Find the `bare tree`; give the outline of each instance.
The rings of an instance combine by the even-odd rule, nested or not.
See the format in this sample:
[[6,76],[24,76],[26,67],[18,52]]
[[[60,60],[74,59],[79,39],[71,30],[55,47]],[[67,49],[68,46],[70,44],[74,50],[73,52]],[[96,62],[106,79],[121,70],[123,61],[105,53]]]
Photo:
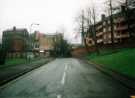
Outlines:
[[85,46],[87,50],[87,52],[89,47],[86,42],[86,37],[92,37],[92,38],[94,41],[97,53],[99,54],[99,50],[97,42],[96,31],[96,21],[97,17],[96,14],[96,10],[94,6],[93,7],[89,7],[84,10],[82,10],[80,15],[79,16],[78,18],[77,16],[77,20],[79,21],[77,21],[79,25],[79,29],[82,37],[82,42]]
[[93,25],[93,36],[95,44],[97,54],[99,54],[99,50],[97,42],[96,31],[96,11],[94,7],[92,9],[92,13]]
[[82,39],[82,43],[85,44],[85,39],[84,34],[85,36],[84,32],[85,34],[84,29],[85,28],[84,25],[85,21],[84,10],[82,10],[81,17],[81,33]]
[[[125,7],[123,8],[125,8],[124,12],[125,14],[125,18],[127,22],[127,26],[130,38],[132,37],[132,35],[130,29],[130,22],[128,18],[129,18],[129,10],[128,0],[126,0],[125,1]],[[132,0],[129,0],[130,2]]]
[[86,22],[86,18],[84,10],[81,10],[81,12],[76,18],[79,29],[79,30],[80,35],[81,33],[82,43],[85,47],[88,52],[88,46],[86,42],[86,34],[87,32],[86,31],[87,27]]
[[107,0],[107,2],[106,3],[109,8],[108,9],[109,19],[110,17],[109,21],[110,20],[111,34],[111,41],[113,46],[114,42],[114,29],[113,16],[113,11],[114,9],[112,4],[112,0]]
[[129,8],[135,8],[135,0],[125,0],[126,4]]
[[90,7],[89,6],[86,10],[87,15],[86,13],[87,17],[86,15],[87,28],[87,36],[90,37],[91,36],[92,38],[93,35],[91,26],[93,25],[92,20],[92,11]]
[[[125,17],[127,24],[127,31],[128,29],[130,39],[132,39],[133,35],[132,37],[132,32],[135,32],[135,31],[132,31],[130,27],[130,26],[133,22],[133,21],[132,19],[132,23],[130,19],[134,14],[135,16],[134,12],[135,14],[135,12],[131,11],[134,7],[135,9],[135,0],[115,0],[115,4],[117,4],[117,6],[113,6],[115,5],[113,4],[112,3],[113,0],[108,0],[109,2],[110,17],[111,27],[111,40],[113,41],[114,38],[113,33],[113,24],[112,26],[113,22],[113,13],[117,10],[121,10],[121,9],[122,7],[122,11],[124,17]],[[121,6],[121,8],[120,7],[118,6]]]
[[[132,38],[132,32],[130,27],[131,23],[130,18],[134,13],[130,12],[131,9],[135,8],[135,0],[125,0],[124,3],[121,4],[124,8],[122,12],[125,14],[125,18],[127,22],[128,30],[130,38],[131,40]],[[133,22],[133,21],[132,20],[132,22]]]
[[127,24],[127,29],[129,33],[130,39],[132,39],[132,33],[133,31],[132,32],[130,26],[133,21],[131,23],[130,18],[131,17],[135,14],[131,12],[131,9],[135,8],[135,0],[118,0],[119,2],[119,4],[122,8],[122,12],[124,17],[125,17]]
[[107,0],[107,2],[106,3],[109,8],[108,9],[109,17],[111,30],[111,41],[113,46],[114,44],[114,38],[115,40],[114,35],[114,14],[118,12],[116,11],[119,11],[120,7],[118,6],[121,4],[118,4],[123,2],[123,0],[114,0],[116,1],[111,0]]
[[96,11],[94,5],[93,7],[89,8],[91,7],[87,8],[86,12],[87,12],[86,20],[87,24],[87,34],[86,32],[87,35],[85,36],[91,37],[92,37],[92,38],[94,41],[97,53],[99,54],[99,50],[97,42],[96,31],[96,17],[97,19],[96,15]]
[[113,13],[112,0],[109,0],[110,12],[110,19],[111,31],[111,36],[112,46],[114,43],[114,27],[113,23],[114,25],[113,20]]

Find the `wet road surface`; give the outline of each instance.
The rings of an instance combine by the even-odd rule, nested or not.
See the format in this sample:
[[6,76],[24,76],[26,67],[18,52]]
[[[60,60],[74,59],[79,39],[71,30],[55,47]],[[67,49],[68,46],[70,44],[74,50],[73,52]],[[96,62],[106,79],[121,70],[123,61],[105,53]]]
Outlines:
[[24,75],[15,80],[12,81],[0,88],[0,98],[130,98],[129,90],[118,82],[118,81],[104,74],[91,65],[86,65],[88,64],[79,61],[79,59],[71,58],[60,58],[62,59],[57,59],[43,66]]

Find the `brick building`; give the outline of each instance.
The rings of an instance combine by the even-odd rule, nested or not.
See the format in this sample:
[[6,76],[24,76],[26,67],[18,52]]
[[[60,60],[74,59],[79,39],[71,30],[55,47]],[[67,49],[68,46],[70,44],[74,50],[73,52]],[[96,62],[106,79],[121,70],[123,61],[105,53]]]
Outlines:
[[28,29],[19,29],[15,27],[12,28],[14,29],[10,29],[3,31],[2,40],[2,46],[7,52],[7,57],[25,57],[26,55],[26,53],[29,49],[29,44],[30,46],[29,39],[29,34],[27,30]]
[[44,34],[37,31],[36,31],[34,35],[35,35],[35,36],[34,40],[35,38],[34,43],[34,49],[33,47],[34,51],[36,51],[46,54],[54,50],[54,45],[56,40],[59,40],[62,36],[63,38],[63,35],[59,33],[53,34]]

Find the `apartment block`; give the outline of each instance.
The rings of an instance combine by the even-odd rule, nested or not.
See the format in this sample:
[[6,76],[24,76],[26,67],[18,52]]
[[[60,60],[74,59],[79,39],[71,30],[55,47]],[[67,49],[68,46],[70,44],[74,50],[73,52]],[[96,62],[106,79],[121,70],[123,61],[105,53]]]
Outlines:
[[[129,11],[131,12],[129,13],[134,13],[133,15],[128,17],[129,18],[126,18],[124,13],[121,11],[117,13],[113,14],[113,29],[114,43],[123,43],[127,41],[129,38],[131,33],[134,38],[135,36],[135,17],[134,19],[135,13],[135,9],[133,9]],[[101,18],[101,20],[94,25],[96,26],[90,26],[90,28],[93,27],[95,27],[96,31],[96,38],[97,44],[110,44],[112,43],[111,38],[112,37],[111,34],[111,27],[110,16],[108,16],[102,15]],[[94,44],[94,38],[92,36],[88,36],[86,37],[86,41],[88,45],[89,46],[95,45]],[[91,33],[94,31],[89,32]],[[130,25],[129,23],[130,21]]]

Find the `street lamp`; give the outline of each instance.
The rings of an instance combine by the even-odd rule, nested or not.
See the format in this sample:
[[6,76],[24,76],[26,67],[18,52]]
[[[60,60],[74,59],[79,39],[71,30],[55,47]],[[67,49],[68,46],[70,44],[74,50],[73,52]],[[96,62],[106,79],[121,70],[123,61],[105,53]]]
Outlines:
[[30,25],[30,33],[32,33],[32,26],[37,25],[37,26],[41,24],[33,23]]
[[33,46],[32,35],[32,26],[37,25],[37,26],[40,25],[36,23],[32,23],[29,28],[29,43],[28,41],[29,45],[29,48],[26,53],[26,60],[27,58],[29,62],[30,61],[32,57],[32,52],[31,54]]
[[30,42],[31,46],[30,44],[31,48],[31,51],[33,47],[32,36],[32,26],[37,25],[37,26],[41,24],[36,23],[32,23],[30,26]]

